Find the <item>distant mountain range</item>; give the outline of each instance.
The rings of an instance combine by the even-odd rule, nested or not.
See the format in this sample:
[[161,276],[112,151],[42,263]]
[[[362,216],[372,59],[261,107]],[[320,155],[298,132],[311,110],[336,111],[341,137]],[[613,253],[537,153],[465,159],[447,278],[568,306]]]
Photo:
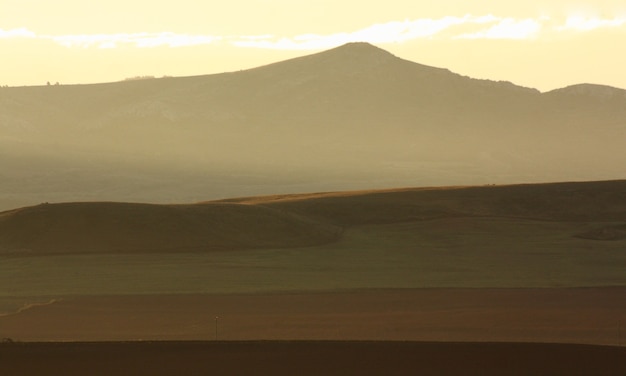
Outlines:
[[626,178],[626,90],[586,83],[544,93],[510,83],[472,79],[449,71],[406,61],[367,43],[352,43],[328,51],[244,71],[193,77],[146,79],[103,84],[0,88],[0,210],[47,201],[105,200],[155,202],[187,202],[241,195],[410,186],[617,179]]

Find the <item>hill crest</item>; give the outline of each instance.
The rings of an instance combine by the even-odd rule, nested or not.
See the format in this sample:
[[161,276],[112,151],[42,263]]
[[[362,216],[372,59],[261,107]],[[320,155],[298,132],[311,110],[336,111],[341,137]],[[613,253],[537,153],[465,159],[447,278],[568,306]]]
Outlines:
[[340,240],[344,229],[355,226],[396,224],[459,218],[499,217],[545,221],[590,221],[610,224],[589,232],[570,235],[597,240],[622,240],[625,226],[613,224],[626,222],[626,180],[618,181],[492,186],[425,188],[355,192],[343,192],[297,195],[256,197],[225,200],[186,205],[163,205],[120,203],[80,203],[44,204],[0,213],[0,254],[102,253],[211,251],[240,249],[302,247],[329,243]]

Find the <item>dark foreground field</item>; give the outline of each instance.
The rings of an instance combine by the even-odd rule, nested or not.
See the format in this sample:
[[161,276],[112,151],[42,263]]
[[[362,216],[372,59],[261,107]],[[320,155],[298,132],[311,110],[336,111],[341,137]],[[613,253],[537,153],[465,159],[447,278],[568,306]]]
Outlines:
[[262,341],[258,342],[175,342],[17,343],[0,345],[0,365],[3,375],[29,376],[34,375],[177,375],[272,375],[474,375],[626,375],[626,348],[583,345],[494,343],[364,342],[316,342]]

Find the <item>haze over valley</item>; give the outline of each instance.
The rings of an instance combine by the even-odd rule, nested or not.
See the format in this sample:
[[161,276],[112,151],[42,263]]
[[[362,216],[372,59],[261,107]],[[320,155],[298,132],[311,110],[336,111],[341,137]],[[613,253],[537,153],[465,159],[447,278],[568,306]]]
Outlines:
[[426,186],[601,180],[625,178],[626,90],[584,83],[544,93],[510,83],[471,79],[446,70],[404,60],[368,43],[352,43],[327,51],[248,70],[203,76],[154,78],[103,84],[0,88],[0,137],[1,171],[0,210],[49,202],[86,201],[116,201],[162,203],[188,203],[223,198],[268,194]]

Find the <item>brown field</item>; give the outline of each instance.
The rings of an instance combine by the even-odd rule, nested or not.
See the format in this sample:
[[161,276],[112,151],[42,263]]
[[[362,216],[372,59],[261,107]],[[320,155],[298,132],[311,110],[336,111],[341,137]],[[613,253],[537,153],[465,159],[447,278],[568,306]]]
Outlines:
[[0,337],[16,342],[0,345],[0,375],[125,375],[250,374],[261,375],[314,375],[474,374],[625,375],[626,311],[626,258],[623,234],[626,218],[626,181],[529,185],[406,189],[379,191],[257,197],[190,205],[154,205],[99,203],[47,204],[0,213],[0,322]]
[[605,345],[625,344],[626,327],[626,288],[614,288],[528,289],[423,289],[309,293],[206,295],[112,296],[66,298],[50,304],[35,306],[16,314],[0,317],[1,336],[23,341],[117,341],[140,340],[215,340],[217,316],[217,340],[338,340],[520,342],[578,343]]
[[579,345],[490,343],[355,342],[287,342],[150,342],[46,343],[8,344],[0,345],[3,374],[26,376],[37,375],[155,375],[266,375],[271,376],[294,375],[540,375],[588,376],[624,375],[626,371],[626,348]]

